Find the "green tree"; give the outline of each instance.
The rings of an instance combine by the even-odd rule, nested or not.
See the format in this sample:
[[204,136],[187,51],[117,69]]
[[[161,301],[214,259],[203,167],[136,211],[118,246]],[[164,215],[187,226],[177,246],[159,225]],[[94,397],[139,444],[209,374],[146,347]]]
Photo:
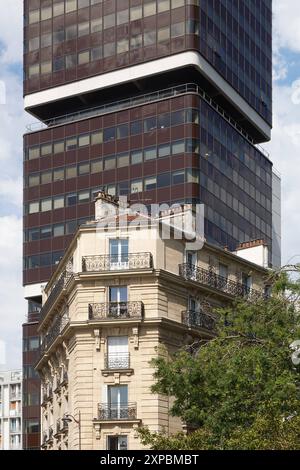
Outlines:
[[282,273],[276,281],[272,297],[266,300],[262,299],[253,302],[238,300],[233,305],[218,312],[219,316],[216,327],[216,337],[208,342],[200,342],[180,351],[170,358],[163,355],[153,360],[156,383],[152,388],[153,392],[171,396],[175,399],[171,414],[196,427],[196,431],[186,436],[182,434],[169,437],[163,434],[152,434],[145,428],[139,431],[142,442],[154,449],[282,449],[300,449],[300,367],[295,365],[292,360],[291,343],[300,339],[300,327],[298,305],[300,286],[298,281],[291,281],[286,273]]

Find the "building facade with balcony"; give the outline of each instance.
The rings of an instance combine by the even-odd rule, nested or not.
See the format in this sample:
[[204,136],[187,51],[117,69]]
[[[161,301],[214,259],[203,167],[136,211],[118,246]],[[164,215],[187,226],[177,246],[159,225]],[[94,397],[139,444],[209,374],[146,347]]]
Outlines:
[[[270,140],[272,121],[272,0],[264,0],[118,0],[24,0],[24,89],[25,109],[40,121],[28,127],[24,140],[24,263],[23,276],[30,317],[32,301],[41,306],[41,287],[47,283],[67,249],[78,226],[94,218],[94,198],[100,189],[117,196],[127,195],[130,200],[145,203],[205,203],[205,235],[209,243],[234,251],[240,244],[255,239],[265,240],[269,248],[269,265],[280,264],[280,199],[274,191],[272,163],[268,155],[258,144]],[[33,407],[30,411],[25,403],[24,414],[32,419]],[[30,322],[30,330],[34,336],[37,323]]]
[[0,450],[22,450],[22,372],[18,370],[14,370],[14,371],[0,372]]
[[[36,366],[42,380],[42,448],[50,450],[82,449],[93,450],[134,450],[142,448],[135,430],[142,425],[147,426],[153,431],[177,432],[182,430],[182,421],[169,415],[171,399],[151,393],[151,386],[154,382],[151,359],[161,354],[171,354],[179,348],[186,346],[201,338],[209,340],[215,333],[216,309],[238,298],[256,299],[265,295],[268,275],[267,269],[250,261],[251,244],[235,254],[206,243],[195,251],[187,250],[186,240],[163,236],[161,227],[170,217],[157,219],[144,217],[128,208],[109,218],[101,208],[108,205],[119,207],[115,199],[100,192],[96,202],[97,221],[84,224],[79,228],[66,253],[45,289],[39,329],[41,341],[41,355]],[[264,252],[267,248],[258,241],[253,244],[253,249]]]

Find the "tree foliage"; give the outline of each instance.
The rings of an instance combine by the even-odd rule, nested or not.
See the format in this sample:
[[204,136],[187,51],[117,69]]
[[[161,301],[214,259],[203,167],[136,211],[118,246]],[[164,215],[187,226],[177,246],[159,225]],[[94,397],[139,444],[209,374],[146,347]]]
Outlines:
[[143,443],[155,449],[300,449],[300,367],[292,364],[290,343],[300,338],[300,329],[298,308],[299,282],[290,280],[287,274],[281,274],[275,283],[273,296],[266,300],[262,299],[252,302],[238,300],[233,305],[218,312],[216,336],[208,342],[200,342],[178,352],[171,358],[163,355],[153,360],[156,383],[152,388],[153,392],[174,397],[171,414],[196,427],[196,431],[186,436],[182,434],[169,437],[163,434],[151,434],[148,429],[140,429],[140,436]]

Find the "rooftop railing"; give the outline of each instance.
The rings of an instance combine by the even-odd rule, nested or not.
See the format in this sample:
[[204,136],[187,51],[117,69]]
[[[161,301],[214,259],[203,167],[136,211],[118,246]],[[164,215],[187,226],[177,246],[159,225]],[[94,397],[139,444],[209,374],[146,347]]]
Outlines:
[[200,87],[194,83],[187,83],[157,91],[121,100],[113,101],[109,103],[75,112],[55,117],[47,121],[28,124],[26,128],[28,132],[34,132],[55,126],[65,124],[83,119],[95,117],[138,106],[189,93],[189,94],[193,93],[199,95],[203,99],[246,139],[268,158],[271,155],[260,145],[255,143],[249,134],[220,106]]

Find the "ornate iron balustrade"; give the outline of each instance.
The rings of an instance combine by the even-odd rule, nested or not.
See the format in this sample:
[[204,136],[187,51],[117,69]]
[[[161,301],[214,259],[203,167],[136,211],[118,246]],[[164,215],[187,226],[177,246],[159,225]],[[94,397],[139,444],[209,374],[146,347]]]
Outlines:
[[182,323],[186,325],[191,328],[201,328],[206,329],[212,331],[215,329],[215,319],[207,314],[202,312],[192,311],[183,311],[182,314]]
[[233,296],[237,297],[260,298],[264,297],[264,293],[253,289],[241,283],[230,280],[219,275],[215,273],[211,270],[206,270],[197,266],[189,264],[183,264],[179,266],[179,273],[183,278],[187,280],[191,280]]
[[63,316],[57,318],[52,325],[48,331],[48,332],[44,338],[41,345],[41,352],[43,353],[47,351],[53,343],[55,340],[61,333],[67,325],[69,322],[69,317],[68,312],[65,312]]
[[119,256],[109,255],[91,256],[87,256],[82,258],[82,268],[83,272],[98,272],[117,271],[128,270],[147,269],[151,269],[153,265],[152,253],[134,253],[136,254],[131,254]]
[[136,403],[127,403],[125,404],[99,404],[98,409],[98,419],[103,421],[110,420],[137,420],[137,408]]
[[128,353],[108,353],[110,354],[105,354],[105,368],[108,369],[129,369],[130,367],[130,354]]
[[40,321],[42,321],[46,316],[53,305],[57,297],[65,287],[72,276],[73,278],[73,273],[69,271],[63,271],[53,286],[49,295],[46,301],[41,310],[40,317]]
[[144,306],[142,302],[137,301],[135,302],[121,302],[99,303],[89,304],[89,320],[117,319],[116,320],[132,318],[138,319],[142,319],[144,311]]

